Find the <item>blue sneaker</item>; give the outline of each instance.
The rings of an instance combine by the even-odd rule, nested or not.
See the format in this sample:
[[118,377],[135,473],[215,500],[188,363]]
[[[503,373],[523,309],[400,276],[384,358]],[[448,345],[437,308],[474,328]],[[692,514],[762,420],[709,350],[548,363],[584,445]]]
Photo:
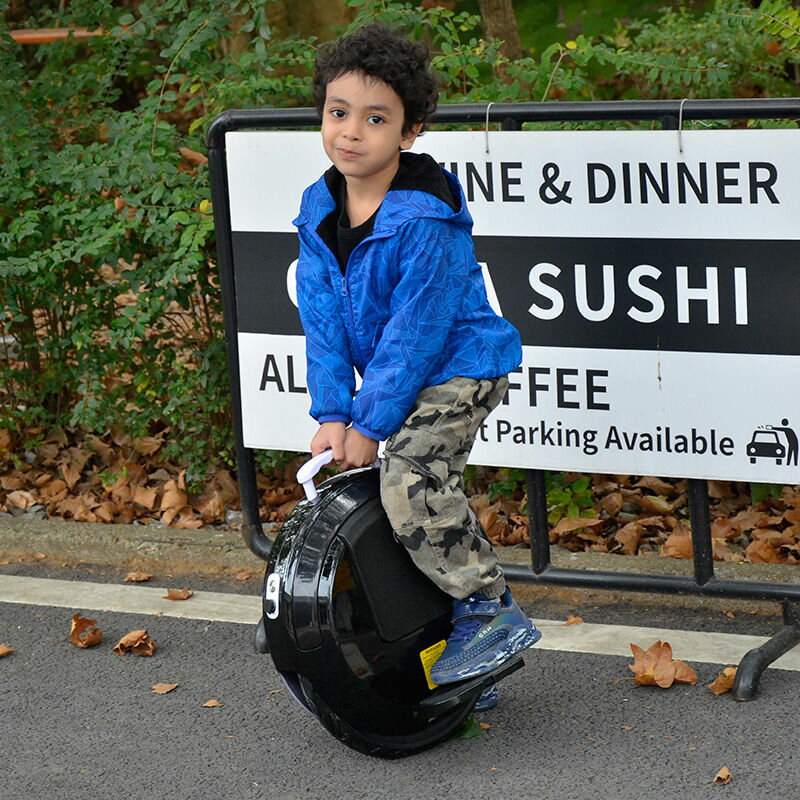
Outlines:
[[478,698],[473,708],[473,711],[478,712],[488,711],[496,706],[499,701],[499,692],[496,685],[494,684],[485,689]]
[[432,681],[439,685],[457,682],[484,674],[499,667],[513,656],[537,642],[542,634],[523,613],[507,589],[500,598],[490,600],[478,592],[463,600],[454,600],[452,621],[454,626],[444,651],[432,667],[430,675]]

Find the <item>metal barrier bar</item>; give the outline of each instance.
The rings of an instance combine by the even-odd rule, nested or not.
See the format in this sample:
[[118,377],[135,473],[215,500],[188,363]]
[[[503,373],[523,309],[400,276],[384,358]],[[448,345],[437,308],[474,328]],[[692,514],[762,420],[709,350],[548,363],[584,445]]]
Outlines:
[[[800,585],[716,578],[714,570],[707,481],[690,479],[688,500],[692,531],[694,577],[561,568],[551,565],[545,471],[534,469],[525,471],[528,500],[531,566],[502,565],[510,581],[588,588],[769,600],[783,603],[785,627],[764,645],[746,654],[741,663],[734,688],[734,697],[742,701],[754,697],[761,673],[770,663],[800,642]],[[242,434],[235,287],[227,178],[225,167],[225,133],[234,130],[269,128],[317,128],[320,119],[314,108],[233,110],[220,114],[207,129],[206,141],[208,149],[231,388],[238,474],[244,519],[243,535],[250,550],[266,560],[271,546],[260,523],[253,451],[244,447]],[[549,102],[444,105],[430,117],[430,123],[501,123],[504,130],[520,129],[523,123],[582,121],[659,121],[664,129],[677,130],[679,119],[800,119],[800,98],[766,98],[758,99]]]
[[742,659],[737,670],[733,690],[733,699],[740,701],[745,701],[754,699],[760,677],[768,665],[800,643],[800,607],[787,599],[783,603],[784,627],[765,644],[748,652]]
[[781,602],[786,599],[800,601],[800,584],[770,583],[744,580],[715,578],[702,585],[698,584],[692,577],[644,573],[630,573],[578,568],[566,568],[549,566],[539,574],[535,574],[526,565],[502,564],[504,571],[509,581],[559,586],[568,586],[581,588],[680,594],[700,596],[723,597]]
[[250,550],[265,561],[269,554],[271,543],[264,533],[260,520],[254,451],[244,446],[241,408],[241,388],[239,372],[239,359],[237,315],[235,297],[235,284],[227,174],[224,163],[224,150],[219,147],[209,147],[208,152],[218,257],[218,263],[225,330],[227,362],[230,385],[232,422],[234,434],[241,508],[243,513],[243,537]]

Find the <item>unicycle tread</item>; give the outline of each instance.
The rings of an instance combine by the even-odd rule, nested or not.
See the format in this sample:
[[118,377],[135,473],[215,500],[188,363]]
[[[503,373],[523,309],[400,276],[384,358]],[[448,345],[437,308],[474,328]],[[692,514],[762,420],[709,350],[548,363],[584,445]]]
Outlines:
[[317,718],[326,729],[338,740],[350,748],[369,756],[393,760],[417,754],[433,747],[457,733],[472,710],[472,705],[467,705],[458,712],[453,714],[449,724],[442,729],[439,725],[436,732],[428,739],[422,740],[418,738],[402,744],[379,741],[363,732],[359,731],[332,711],[319,696],[312,692],[309,699],[314,706]]

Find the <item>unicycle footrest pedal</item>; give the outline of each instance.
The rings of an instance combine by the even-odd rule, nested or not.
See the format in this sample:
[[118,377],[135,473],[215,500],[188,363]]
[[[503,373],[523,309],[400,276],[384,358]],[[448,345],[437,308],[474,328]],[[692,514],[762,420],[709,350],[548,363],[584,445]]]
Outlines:
[[524,664],[522,656],[518,656],[487,673],[456,683],[439,686],[427,697],[421,701],[414,710],[415,716],[436,716],[462,704],[466,694],[473,693],[476,699],[483,690],[521,668]]

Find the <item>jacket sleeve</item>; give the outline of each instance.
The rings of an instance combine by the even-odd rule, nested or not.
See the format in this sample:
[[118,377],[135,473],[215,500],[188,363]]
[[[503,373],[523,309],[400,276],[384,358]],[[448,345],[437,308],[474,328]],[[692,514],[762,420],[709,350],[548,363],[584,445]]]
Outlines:
[[398,250],[401,254],[400,278],[392,293],[389,318],[373,356],[364,372],[363,381],[352,407],[353,426],[362,433],[377,440],[383,440],[397,431],[408,416],[417,395],[439,364],[449,335],[462,303],[474,261],[471,238],[465,230],[440,220],[418,219],[404,225]]
[[300,229],[300,251],[296,275],[298,307],[306,339],[307,383],[311,399],[310,415],[319,422],[335,421],[350,422],[352,401],[355,388],[354,367],[342,317],[341,302],[328,270],[313,246],[306,241],[306,234]]

